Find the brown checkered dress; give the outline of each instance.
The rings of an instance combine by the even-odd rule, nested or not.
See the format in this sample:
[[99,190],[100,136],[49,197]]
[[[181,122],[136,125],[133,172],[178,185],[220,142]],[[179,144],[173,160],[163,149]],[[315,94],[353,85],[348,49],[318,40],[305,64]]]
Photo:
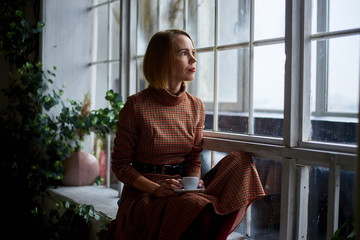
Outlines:
[[203,176],[206,189],[203,193],[188,193],[166,198],[158,198],[135,189],[132,185],[136,178],[142,175],[158,183],[169,178],[179,179],[179,175],[174,176],[158,174],[140,173],[131,166],[133,162],[152,164],[180,164],[186,159],[188,163],[187,173],[200,173],[201,163],[202,140],[205,115],[205,109],[201,100],[185,91],[187,87],[183,84],[181,93],[176,96],[163,89],[161,90],[150,87],[128,98],[124,107],[120,112],[117,131],[112,156],[112,170],[120,181],[124,183],[124,187],[116,219],[112,223],[109,229],[110,238],[125,240],[161,239],[168,240],[177,240],[206,204],[213,204],[216,213],[223,215],[236,211],[240,211],[233,227],[233,231],[243,218],[246,208],[256,199],[264,195],[264,192],[251,156],[242,152],[234,152],[223,158],[213,169]]

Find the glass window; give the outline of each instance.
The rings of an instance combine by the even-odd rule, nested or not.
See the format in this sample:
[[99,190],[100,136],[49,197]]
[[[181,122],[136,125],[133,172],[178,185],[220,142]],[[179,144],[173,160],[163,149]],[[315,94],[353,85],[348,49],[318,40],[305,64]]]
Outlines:
[[152,36],[157,30],[158,21],[157,10],[157,0],[148,0],[146,1],[140,0],[138,1],[137,10],[137,54],[140,55],[144,55],[149,41]]
[[[204,101],[206,108],[206,129],[226,132],[248,134],[256,134],[276,137],[280,137],[281,130],[276,133],[263,128],[270,125],[266,122],[270,114],[278,113],[277,118],[282,119],[284,93],[284,64],[285,60],[283,38],[276,43],[269,41],[275,37],[284,37],[285,7],[284,0],[271,4],[258,2],[253,11],[255,15],[255,22],[251,23],[251,6],[249,1],[242,0],[220,1],[146,1],[138,0],[137,17],[138,21],[137,28],[137,58],[141,58],[145,51],[149,40],[155,31],[174,27],[186,29],[192,36],[197,48],[197,72],[195,81],[189,84],[188,91],[199,97]],[[251,30],[250,25],[255,27],[255,32],[261,33],[263,29],[268,29],[264,36],[257,34],[263,43],[254,47],[248,47],[255,42],[250,42]],[[140,79],[137,89],[141,90],[147,84],[142,84]],[[274,14],[262,16],[266,9]],[[252,122],[255,127],[249,128],[248,122]],[[277,27],[268,27],[275,24]]]
[[254,107],[255,111],[277,111],[281,113],[283,112],[284,104],[284,62],[285,64],[284,44],[277,44],[275,45],[270,45],[258,47],[254,48]]
[[245,42],[249,42],[250,38],[250,1],[240,0],[232,0],[228,1],[218,1],[219,6],[218,11],[219,17],[218,21],[219,21],[218,33],[219,45],[233,44],[238,43]]
[[[93,17],[93,42],[94,46],[92,50],[92,60],[90,64],[92,71],[92,85],[93,89],[92,98],[92,109],[96,109],[108,107],[108,102],[105,98],[106,92],[111,89],[119,93],[120,81],[120,23],[121,25],[120,1],[96,0],[98,1],[93,1],[92,13]],[[97,136],[94,140],[94,152],[100,163],[100,175],[104,180],[103,185],[117,189],[117,180],[107,164],[109,162],[111,145],[114,142],[107,139],[102,139]],[[108,138],[113,137],[109,135]]]
[[231,49],[218,52],[218,64],[219,68],[218,73],[219,74],[218,81],[218,89],[219,113],[218,130],[225,132],[233,132],[247,134],[248,131],[247,124],[249,114],[248,111],[249,108],[244,96],[248,96],[249,88],[249,77],[248,60],[249,48],[241,48],[239,49]]
[[311,120],[311,140],[338,143],[356,144],[356,126],[358,122],[357,115],[359,108],[360,37],[358,33],[349,32],[349,30],[360,27],[359,15],[354,13],[360,11],[360,1],[347,0],[346,3],[337,1],[327,0],[329,1],[313,1],[312,20],[312,32],[317,34],[312,35],[311,52],[311,111],[312,115]]
[[[211,52],[206,52],[204,53],[200,52],[198,53],[197,54],[197,72],[195,82],[198,84],[194,84],[194,82],[189,83],[189,90],[198,96],[204,101],[208,103],[213,103],[214,81],[214,54]],[[200,86],[202,87],[197,87]],[[208,105],[211,106],[210,104]]]
[[359,108],[358,103],[359,87],[360,45],[360,36],[351,36],[349,37],[337,38],[329,40],[329,56],[328,89],[328,112],[334,112],[357,113]]
[[104,98],[105,94],[108,89],[107,80],[107,73],[108,71],[107,64],[101,63],[102,64],[97,64],[91,67],[94,68],[94,72],[96,73],[96,79],[95,83],[96,89],[95,101],[92,105],[92,109],[97,109],[107,107],[106,99]]
[[120,22],[121,24],[120,15],[120,2],[115,2],[110,5],[110,13],[109,26],[110,24],[109,39],[110,45],[111,50],[109,52],[111,61],[112,60],[118,60],[120,57]]
[[94,29],[96,32],[95,40],[96,44],[96,52],[94,52],[93,57],[94,61],[102,61],[107,60],[108,56],[108,45],[109,41],[108,26],[109,22],[108,21],[108,6],[106,5],[100,5],[100,6],[94,9],[94,13],[96,21],[96,29]]
[[[239,0],[172,0],[138,0],[136,7],[136,24],[132,26],[137,34],[136,49],[132,56],[137,65],[133,73],[137,76],[137,92],[147,87],[142,71],[142,60],[149,40],[156,31],[174,27],[181,28],[190,33],[197,49],[197,71],[195,80],[187,85],[188,91],[202,99],[206,107],[205,138],[210,142],[203,154],[203,171],[207,171],[218,162],[230,148],[248,149],[266,156],[263,158],[254,158],[261,179],[268,194],[267,197],[253,203],[251,217],[242,223],[236,231],[245,235],[251,225],[251,237],[270,237],[279,238],[281,181],[290,181],[294,176],[281,176],[281,169],[289,159],[296,159],[297,164],[302,163],[310,168],[309,187],[309,211],[305,214],[308,221],[308,229],[304,231],[309,239],[317,239],[326,238],[327,222],[323,222],[327,215],[328,168],[323,166],[329,156],[339,157],[340,166],[347,170],[351,169],[347,155],[355,155],[356,135],[358,126],[360,57],[360,2],[356,0],[337,1],[333,0],[305,0],[302,8],[286,13],[286,0],[255,0],[251,1]],[[288,42],[289,38],[285,37],[285,29],[291,33],[307,33],[300,43]],[[341,171],[341,189],[346,189],[345,184],[351,185],[355,182],[351,176],[343,180],[344,169]],[[352,193],[345,197],[342,191],[339,198],[342,204],[352,206]],[[292,88],[293,76],[299,79],[299,88]],[[289,144],[284,136],[297,138],[294,145]],[[284,120],[288,123],[306,123],[284,128]],[[305,25],[293,23],[303,21],[296,16],[312,16],[303,20]],[[299,72],[299,77],[292,74],[295,67]],[[300,134],[308,134],[305,140],[300,139]],[[289,60],[294,65],[289,68],[285,64]],[[291,101],[290,111],[284,106]],[[287,206],[293,206],[291,202],[282,202]],[[294,26],[293,30],[285,26]],[[294,11],[301,13],[293,15]],[[339,220],[340,225],[344,219]]]
[[[326,239],[327,212],[328,200],[328,185],[329,169],[322,167],[311,167],[310,170],[309,189],[310,187],[309,198],[308,233],[309,239]],[[339,206],[339,227],[349,220],[354,222],[353,208],[354,210],[354,193],[355,173],[350,171],[340,171],[340,183]],[[343,234],[346,236],[352,232],[352,227],[348,226]]]
[[[360,27],[360,15],[358,14],[360,11],[360,4],[358,0],[344,0],[340,1],[336,0],[312,0],[312,8],[313,6],[312,15],[312,33],[337,31],[345,29],[354,29]],[[324,23],[328,23],[325,26]]]
[[283,37],[285,36],[285,0],[275,0],[271,1],[265,0],[256,0],[255,3],[255,15],[254,13],[255,18],[254,25],[255,23],[254,36],[255,40]]
[[213,12],[215,8],[215,0],[200,1],[196,0],[188,0],[188,8],[186,9],[188,14],[187,23],[187,30],[193,39],[196,47],[201,48],[206,47],[213,46],[215,42],[215,34],[214,36],[215,28],[215,18]]
[[251,224],[252,230],[250,235],[252,239],[279,239],[280,221],[281,193],[281,168],[282,166],[281,161],[266,159],[254,158],[255,164],[259,174],[260,179],[263,185],[266,195],[265,197],[256,200],[251,206]]
[[159,3],[159,30],[163,30],[171,28],[178,28],[183,29],[183,0],[172,1],[164,0],[160,0]]

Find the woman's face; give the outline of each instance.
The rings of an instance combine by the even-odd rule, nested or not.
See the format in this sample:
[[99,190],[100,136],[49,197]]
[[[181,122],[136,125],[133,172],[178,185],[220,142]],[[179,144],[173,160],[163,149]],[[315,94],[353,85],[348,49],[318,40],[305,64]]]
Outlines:
[[175,84],[180,83],[184,81],[192,81],[194,78],[196,70],[196,58],[194,57],[195,51],[194,47],[191,40],[186,36],[181,34],[176,36],[173,40],[173,44],[175,52],[175,62],[173,74],[170,81]]

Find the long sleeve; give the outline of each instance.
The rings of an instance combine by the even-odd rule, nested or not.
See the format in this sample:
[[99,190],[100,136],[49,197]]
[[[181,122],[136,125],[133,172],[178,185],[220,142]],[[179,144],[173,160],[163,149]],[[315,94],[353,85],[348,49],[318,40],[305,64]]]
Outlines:
[[193,146],[190,153],[185,157],[188,163],[187,172],[188,174],[195,173],[200,174],[201,172],[201,155],[200,155],[203,149],[203,132],[205,125],[204,126],[205,120],[205,107],[203,103],[199,98],[196,105],[198,106],[197,108],[198,112],[196,113],[199,117],[199,120],[197,126],[196,124],[195,133],[195,137]]
[[203,149],[203,144],[202,146],[203,140],[203,133],[205,118],[205,108],[203,103],[199,100],[198,102],[199,106],[199,113],[198,111],[199,117],[199,121],[196,127],[195,132],[195,138],[193,147],[191,151],[186,157],[188,164],[187,170],[188,174],[192,173],[196,173],[200,174],[201,172],[201,153]]
[[119,119],[117,124],[117,128],[112,155],[111,154],[112,166],[112,170],[120,182],[131,184],[135,181],[135,179],[141,175],[141,174],[130,165],[134,158],[136,145],[138,137],[138,134],[136,116],[132,100],[129,97],[119,115]]

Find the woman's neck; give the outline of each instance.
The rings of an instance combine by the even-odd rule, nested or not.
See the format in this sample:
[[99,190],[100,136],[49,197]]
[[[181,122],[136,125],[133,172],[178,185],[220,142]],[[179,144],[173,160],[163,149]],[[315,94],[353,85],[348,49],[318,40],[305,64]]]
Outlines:
[[178,83],[174,83],[170,84],[169,85],[167,90],[174,95],[178,95],[179,94],[181,90],[182,82]]

